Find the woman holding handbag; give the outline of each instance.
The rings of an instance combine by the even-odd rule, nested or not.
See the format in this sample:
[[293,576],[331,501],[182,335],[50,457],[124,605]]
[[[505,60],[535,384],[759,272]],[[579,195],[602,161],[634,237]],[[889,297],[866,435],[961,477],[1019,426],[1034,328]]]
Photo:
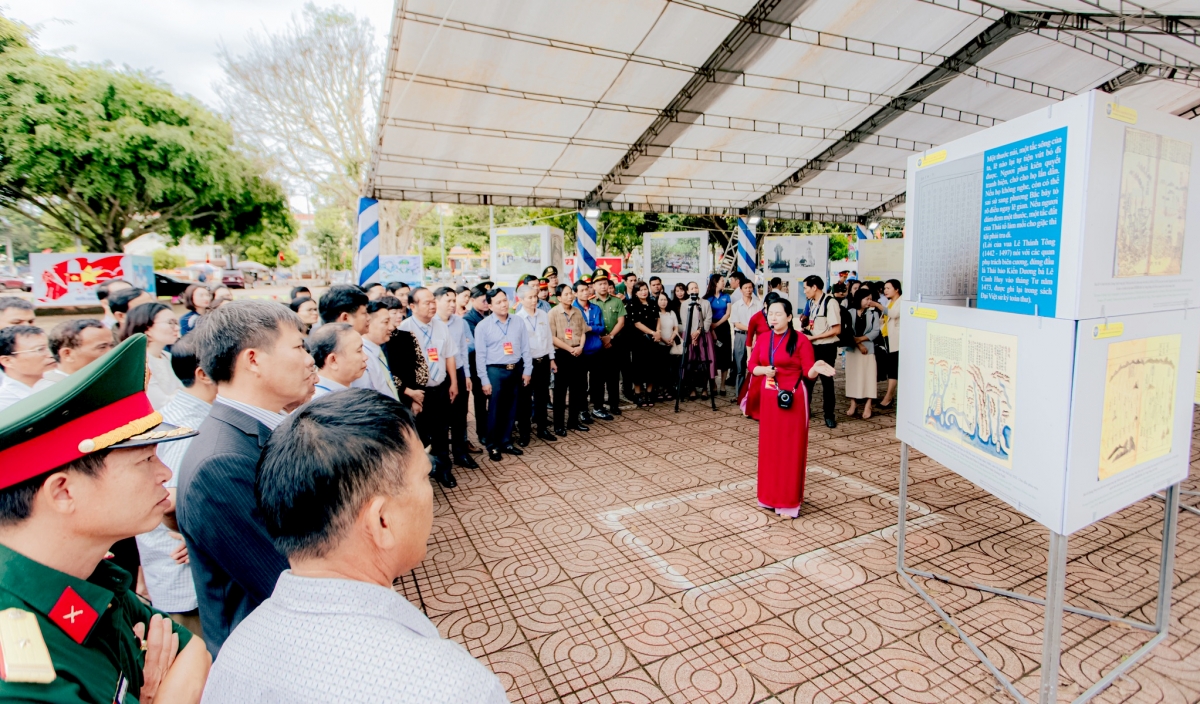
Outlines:
[[809,403],[802,382],[803,377],[815,378],[819,375],[834,376],[834,369],[825,361],[815,361],[812,345],[806,337],[796,332],[792,325],[792,305],[785,297],[770,303],[767,314],[770,331],[756,339],[749,363],[752,375],[763,379],[758,413],[760,421],[758,456],[758,502],[761,507],[775,511],[779,516],[798,517],[803,498],[806,468],[809,421]]

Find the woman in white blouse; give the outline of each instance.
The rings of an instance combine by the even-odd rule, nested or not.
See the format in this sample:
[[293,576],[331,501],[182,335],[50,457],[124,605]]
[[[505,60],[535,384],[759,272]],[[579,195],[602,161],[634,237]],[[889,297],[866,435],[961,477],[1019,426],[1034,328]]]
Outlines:
[[147,368],[150,374],[147,384],[146,392],[153,408],[157,410],[165,406],[183,386],[174,373],[171,364],[171,355],[165,348],[175,343],[180,337],[179,322],[170,306],[157,302],[140,305],[128,312],[121,333],[122,340],[138,333],[146,334],[147,341]]

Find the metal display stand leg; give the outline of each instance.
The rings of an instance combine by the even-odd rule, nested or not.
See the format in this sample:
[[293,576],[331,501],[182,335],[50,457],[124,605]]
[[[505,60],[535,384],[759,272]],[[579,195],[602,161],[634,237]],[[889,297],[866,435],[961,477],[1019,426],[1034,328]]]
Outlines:
[[1155,623],[1151,624],[1071,606],[1064,603],[1068,537],[1054,532],[1050,534],[1046,595],[1044,599],[980,584],[966,582],[949,576],[907,567],[905,562],[907,494],[909,446],[902,442],[899,496],[899,515],[897,525],[897,573],[956,633],[1009,694],[1022,704],[1030,703],[925,589],[912,578],[918,576],[1006,597],[1043,605],[1045,609],[1039,704],[1053,704],[1057,701],[1063,614],[1067,612],[1111,622],[1119,622],[1131,627],[1155,633],[1154,637],[1074,700],[1074,704],[1082,704],[1098,694],[1166,638],[1168,633],[1176,535],[1179,510],[1180,487],[1177,483],[1166,490],[1159,582]]
[[[1186,504],[1181,502],[1179,508],[1183,510],[1200,516],[1200,508]],[[1180,490],[1179,493],[1181,496],[1194,497],[1200,496],[1200,492]],[[1157,493],[1153,496],[1160,500],[1166,501],[1167,497],[1164,493]]]

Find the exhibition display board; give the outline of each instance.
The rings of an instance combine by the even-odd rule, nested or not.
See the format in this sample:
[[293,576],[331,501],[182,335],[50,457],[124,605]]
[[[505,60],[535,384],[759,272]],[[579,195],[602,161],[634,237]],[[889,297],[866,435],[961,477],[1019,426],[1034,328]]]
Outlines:
[[762,247],[762,260],[760,269],[767,281],[776,277],[782,278],[783,289],[796,311],[803,308],[804,296],[802,282],[807,276],[816,275],[828,282],[828,257],[829,239],[827,235],[804,236],[767,236]]
[[895,279],[903,281],[905,242],[905,238],[891,238],[887,239],[866,239],[857,241],[858,256],[857,261],[858,279],[863,280],[884,281]]
[[645,280],[655,275],[662,279],[665,289],[669,292],[676,283],[697,282],[703,293],[711,267],[708,231],[676,231],[648,233],[644,237],[643,249]]
[[1189,187],[1200,168],[1195,152],[1200,146],[1200,128],[1177,116],[1116,103],[1111,95],[1093,91],[971,135],[910,158],[906,202],[910,245],[905,252],[905,294],[915,300],[965,305],[967,298],[986,309],[1069,319],[1080,319],[1200,306],[1200,246],[1184,247],[1189,222],[1194,232],[1200,213],[1200,187]]
[[77,306],[96,306],[100,304],[93,289],[100,284],[113,279],[122,279],[155,295],[156,287],[152,257],[112,253],[30,253],[30,266],[33,279],[33,300],[38,307]]
[[506,288],[515,287],[521,277],[527,274],[539,277],[546,266],[554,265],[562,272],[564,253],[564,235],[562,230],[548,226],[530,226],[532,227],[492,229],[490,239],[490,266],[491,280],[499,286]]
[[[901,502],[897,566],[900,575],[951,626],[1016,700],[1027,700],[914,577],[934,578],[1045,606],[1040,702],[1056,702],[1063,611],[1154,632],[1150,641],[1110,670],[1075,701],[1082,703],[1099,692],[1167,636],[1180,482],[1188,475],[1196,367],[1200,352],[1200,238],[1197,234],[1197,189],[1188,188],[1196,169],[1200,127],[1180,118],[1113,102],[1112,96],[1092,91],[910,158],[908,173],[908,245],[904,251],[905,333],[900,363],[897,432],[901,445]],[[905,501],[910,445],[1050,530],[1045,599],[904,566]],[[1165,489],[1166,498],[1156,621],[1150,624],[1065,604],[1068,535]]]
[[403,282],[412,287],[423,286],[423,263],[420,255],[380,255],[379,260],[379,283],[386,284],[394,282]]

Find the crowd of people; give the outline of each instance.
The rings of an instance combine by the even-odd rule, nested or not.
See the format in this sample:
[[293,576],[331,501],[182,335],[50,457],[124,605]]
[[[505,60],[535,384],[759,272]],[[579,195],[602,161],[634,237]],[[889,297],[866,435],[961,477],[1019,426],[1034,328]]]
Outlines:
[[[418,684],[377,672],[361,683],[366,701],[410,687],[428,686],[451,697],[504,701],[497,679],[460,649],[440,640],[432,623],[391,591],[391,582],[421,562],[432,516],[429,475],[447,489],[456,487],[454,469],[477,470],[476,453],[499,462],[537,440],[550,443],[622,414],[622,405],[648,408],[667,399],[726,399],[760,422],[759,505],[795,518],[803,499],[810,401],[816,380],[823,382],[825,423],[835,426],[833,378],[839,352],[844,352],[848,413],[870,417],[878,380],[889,379],[883,406],[893,402],[898,351],[900,283],[837,282],[827,292],[819,276],[804,280],[805,308],[796,312],[776,279],[761,300],[754,282],[736,274],[664,288],[662,280],[628,274],[617,283],[603,270],[567,285],[549,266],[540,277],[525,277],[512,294],[487,282],[472,288],[334,285],[316,298],[305,286],[292,289],[290,302],[233,301],[227,289],[191,285],[182,296],[186,315],[122,280],[98,286],[104,317],[64,321],[45,334],[27,300],[0,297],[0,413],[0,460],[36,441],[20,434],[20,422],[95,397],[149,411],[131,422],[99,421],[74,450],[40,459],[42,472],[0,470],[0,565],[21,556],[54,567],[46,541],[28,532],[31,519],[50,532],[99,530],[95,519],[56,510],[54,476],[108,477],[101,467],[146,457],[146,445],[169,472],[142,471],[138,476],[166,490],[150,514],[106,546],[111,564],[136,577],[135,587],[168,622],[148,617],[137,640],[159,656],[155,671],[123,672],[128,690],[190,692],[209,661],[194,654],[197,642],[216,660],[205,701],[240,701],[351,676],[320,660],[330,646],[367,668],[385,654],[365,648],[358,632],[390,642],[389,664],[404,661],[429,677]],[[106,375],[116,359],[137,369],[125,401],[115,398]],[[446,681],[426,662],[432,657],[461,661],[461,677]],[[94,565],[61,576],[95,581]],[[188,672],[169,679],[172,657]],[[341,603],[346,613],[317,606]]]

